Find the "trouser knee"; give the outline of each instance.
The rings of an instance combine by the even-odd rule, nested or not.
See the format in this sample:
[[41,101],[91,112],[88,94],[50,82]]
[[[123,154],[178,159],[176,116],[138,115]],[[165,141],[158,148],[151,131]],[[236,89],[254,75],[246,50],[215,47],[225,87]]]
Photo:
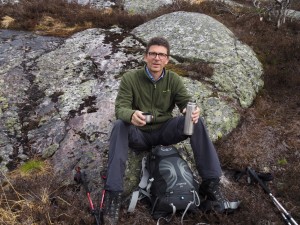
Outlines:
[[112,136],[116,133],[125,133],[125,135],[128,131],[129,127],[130,124],[123,121],[119,119],[115,121],[113,125],[112,131],[111,132],[111,136]]
[[114,127],[119,128],[124,128],[128,127],[128,123],[127,123],[122,120],[119,119],[115,121],[113,127],[116,128]]

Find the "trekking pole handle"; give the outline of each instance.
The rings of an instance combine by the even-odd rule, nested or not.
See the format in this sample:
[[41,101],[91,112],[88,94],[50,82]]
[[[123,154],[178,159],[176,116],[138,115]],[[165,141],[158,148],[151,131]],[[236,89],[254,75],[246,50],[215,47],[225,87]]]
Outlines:
[[249,167],[247,167],[247,170],[250,176],[256,180],[266,193],[270,194],[271,193],[270,190],[261,179],[260,179],[255,171]]
[[86,192],[87,193],[89,193],[90,192],[88,187],[88,183],[86,178],[86,174],[83,172],[82,174],[81,169],[80,167],[76,167],[75,170],[76,170],[76,174],[74,178],[74,180],[78,183],[82,184],[83,185]]

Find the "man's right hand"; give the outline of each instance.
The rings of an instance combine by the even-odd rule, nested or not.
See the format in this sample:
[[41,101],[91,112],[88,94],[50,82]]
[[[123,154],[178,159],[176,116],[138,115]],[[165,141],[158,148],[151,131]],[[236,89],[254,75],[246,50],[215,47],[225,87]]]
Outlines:
[[131,119],[131,123],[136,126],[144,126],[146,125],[145,116],[141,114],[144,112],[136,110],[133,114]]

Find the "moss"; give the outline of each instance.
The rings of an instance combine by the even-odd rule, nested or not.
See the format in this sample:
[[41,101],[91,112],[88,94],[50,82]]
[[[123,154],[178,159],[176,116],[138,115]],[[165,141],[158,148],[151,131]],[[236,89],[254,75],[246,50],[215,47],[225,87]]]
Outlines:
[[0,97],[0,115],[2,115],[4,110],[8,108],[9,105],[8,104],[7,99],[1,96]]
[[132,150],[130,149],[128,153],[129,155],[127,167],[125,174],[125,184],[124,189],[125,195],[126,195],[130,194],[132,190],[133,190],[137,187],[140,180],[141,165],[142,159],[147,153],[147,151],[139,152],[141,153],[137,154]]
[[195,61],[189,60],[189,62],[186,62],[178,64],[170,63],[166,65],[166,68],[175,72],[180,76],[184,77],[188,77],[193,80],[197,80],[200,81],[204,80],[205,77],[209,78],[213,75],[214,71],[212,67],[208,63],[200,61]]
[[29,174],[33,172],[39,172],[43,171],[45,167],[45,163],[43,161],[37,160],[30,160],[21,165],[19,169],[21,173],[21,174],[25,175]]
[[282,166],[287,164],[288,163],[286,159],[287,158],[282,158],[284,159],[279,159],[278,162],[278,164]]
[[171,70],[181,76],[185,76],[184,77],[188,76],[188,71],[185,70],[180,67],[179,65],[173,64],[169,63],[171,64],[167,64],[166,67],[166,69]]
[[15,134],[17,130],[19,130],[20,127],[18,125],[18,118],[14,117],[8,117],[5,122],[5,126],[7,130],[8,130],[10,134]]
[[42,158],[43,158],[45,159],[50,157],[55,153],[59,146],[58,144],[55,144],[51,145],[43,151]]

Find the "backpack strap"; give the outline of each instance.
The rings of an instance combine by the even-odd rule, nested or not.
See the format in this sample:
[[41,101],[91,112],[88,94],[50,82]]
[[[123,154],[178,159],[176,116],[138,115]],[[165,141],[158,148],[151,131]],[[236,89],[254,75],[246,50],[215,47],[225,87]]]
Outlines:
[[189,203],[186,208],[181,217],[181,225],[183,225],[183,219],[186,213],[191,205],[194,204],[198,207],[200,204],[200,199],[198,193],[194,190],[190,191],[193,192],[194,200],[189,202]]
[[146,162],[147,158],[145,157],[143,157],[142,162],[142,167],[141,171],[142,175],[139,185],[139,189],[138,190],[133,192],[132,195],[127,212],[133,212],[136,207],[137,201],[145,197],[148,197],[150,200],[150,188],[154,179],[149,179],[149,173],[146,168]]
[[[198,194],[195,190],[191,190],[192,193],[193,191],[194,200],[189,202],[183,213],[181,217],[181,225],[183,225],[183,219],[186,213],[190,207],[191,205],[196,204],[194,205],[199,206],[200,204],[200,199]],[[172,215],[168,218],[164,217],[160,217],[158,220],[156,225],[159,225],[159,221],[162,219],[163,219],[167,222],[169,223],[172,219],[174,216],[176,212],[176,208],[174,204],[172,203],[170,203],[170,205],[172,208]]]
[[142,162],[142,176],[139,184],[139,188],[142,188],[143,189],[147,187],[149,177],[149,173],[147,169],[146,168],[146,162],[147,158],[145,157],[143,157]]
[[194,190],[192,190],[194,196],[194,200],[193,203],[198,207],[200,204],[200,198],[198,192]]
[[132,196],[129,204],[128,209],[127,211],[129,212],[133,212],[136,207],[137,202],[139,198],[139,195],[140,191],[134,191],[132,194]]
[[168,218],[164,217],[160,217],[157,221],[157,224],[155,225],[159,225],[160,220],[163,219],[168,223],[170,222],[175,215],[176,213],[176,208],[174,204],[172,203],[170,203],[170,205],[172,208],[172,215]]
[[181,217],[181,225],[183,225],[183,219],[186,213],[189,208],[194,202],[189,202],[186,208]]

